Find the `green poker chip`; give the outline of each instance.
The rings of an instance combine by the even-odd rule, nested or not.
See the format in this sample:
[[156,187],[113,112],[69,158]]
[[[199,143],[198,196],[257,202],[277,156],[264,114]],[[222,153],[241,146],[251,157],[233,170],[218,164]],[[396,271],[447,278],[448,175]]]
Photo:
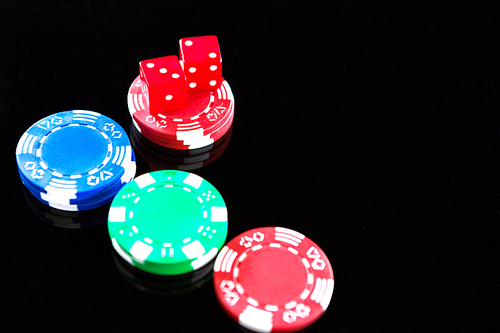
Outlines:
[[108,228],[112,244],[118,254],[134,267],[150,273],[162,275],[176,275],[195,271],[214,259],[226,240],[228,222],[226,205],[218,190],[206,180],[196,174],[175,170],[163,170],[144,174],[125,185],[116,195],[111,205],[108,216]]

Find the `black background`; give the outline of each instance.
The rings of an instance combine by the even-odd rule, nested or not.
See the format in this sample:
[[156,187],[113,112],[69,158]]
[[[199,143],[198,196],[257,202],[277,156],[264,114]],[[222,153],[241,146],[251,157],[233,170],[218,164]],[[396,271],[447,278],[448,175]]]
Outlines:
[[[499,8],[471,1],[470,6],[426,4],[374,4],[370,1],[262,1],[221,3],[182,1],[64,1],[60,2],[2,1],[0,5],[0,88],[2,185],[1,276],[0,322],[13,323],[18,331],[64,331],[102,329],[109,331],[242,331],[224,312],[216,300],[211,280],[200,288],[180,295],[160,295],[139,290],[124,279],[113,259],[106,223],[75,231],[46,224],[29,209],[16,168],[14,149],[23,132],[36,121],[53,113],[74,109],[94,110],[113,118],[129,132],[130,120],[126,102],[127,89],[138,74],[138,61],[178,53],[179,38],[217,34],[223,59],[223,73],[235,96],[235,119],[229,145],[219,160],[193,171],[213,183],[222,194],[229,210],[229,240],[245,230],[262,226],[284,226],[303,233],[319,245],[329,257],[335,274],[335,288],[330,306],[309,332],[484,331],[498,330],[498,227],[499,191],[498,54]],[[147,161],[138,157],[138,175],[150,171]]]

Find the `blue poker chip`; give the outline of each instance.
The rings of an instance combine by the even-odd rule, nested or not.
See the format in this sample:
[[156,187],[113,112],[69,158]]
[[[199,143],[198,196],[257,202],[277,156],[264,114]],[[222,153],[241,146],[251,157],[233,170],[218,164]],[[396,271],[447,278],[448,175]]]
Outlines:
[[68,201],[68,205],[80,203],[118,184],[123,183],[123,179],[130,178],[125,173],[127,169],[131,169],[132,162],[135,175],[135,160],[128,136],[121,126],[110,118],[93,111],[77,110],[56,113],[44,118],[31,126],[22,136],[16,148],[16,157],[21,177],[31,192],[37,197],[43,195]]
[[[100,207],[108,203],[110,203],[116,194],[123,186],[134,178],[136,167],[134,158],[134,160],[127,169],[123,176],[128,175],[128,179],[123,177],[117,183],[112,185],[111,187],[100,192],[89,198],[77,200],[73,199],[68,200],[67,198],[54,196],[38,191],[21,175],[21,179],[24,185],[34,197],[43,203],[49,206],[60,210],[69,211],[80,211],[92,209]],[[133,159],[134,155],[132,155]]]
[[27,180],[20,170],[21,180],[26,187],[33,195],[35,197],[46,204],[50,206],[58,205],[58,207],[68,207],[64,210],[82,210],[82,207],[87,206],[91,203],[95,203],[115,195],[123,186],[134,178],[136,170],[135,156],[132,152],[131,162],[126,164],[125,171],[122,176],[118,181],[101,191],[94,193],[91,197],[79,198],[69,198],[62,196],[56,196],[39,190],[31,184],[29,180]]

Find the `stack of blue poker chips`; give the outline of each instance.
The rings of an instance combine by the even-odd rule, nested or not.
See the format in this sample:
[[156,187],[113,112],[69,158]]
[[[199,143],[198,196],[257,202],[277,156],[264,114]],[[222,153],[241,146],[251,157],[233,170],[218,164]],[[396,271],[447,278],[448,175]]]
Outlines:
[[122,127],[112,119],[96,112],[83,110],[71,110],[57,113],[44,118],[31,126],[22,136],[16,148],[16,156],[18,167],[22,182],[35,198],[52,207],[67,211],[78,211],[96,208],[111,202],[115,195],[123,186],[134,178],[136,170],[135,156],[128,137]]

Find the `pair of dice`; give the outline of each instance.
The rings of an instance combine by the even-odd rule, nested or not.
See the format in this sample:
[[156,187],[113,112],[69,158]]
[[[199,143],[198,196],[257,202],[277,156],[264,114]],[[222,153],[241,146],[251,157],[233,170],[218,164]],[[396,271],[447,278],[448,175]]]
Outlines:
[[222,63],[217,36],[202,36],[200,37],[183,38],[179,40],[180,53],[180,60],[175,55],[141,61],[139,64],[140,76],[140,80],[145,83],[144,87],[147,91],[149,103],[150,114],[156,114],[185,108],[187,105],[187,91],[210,90],[218,88],[222,81]]

